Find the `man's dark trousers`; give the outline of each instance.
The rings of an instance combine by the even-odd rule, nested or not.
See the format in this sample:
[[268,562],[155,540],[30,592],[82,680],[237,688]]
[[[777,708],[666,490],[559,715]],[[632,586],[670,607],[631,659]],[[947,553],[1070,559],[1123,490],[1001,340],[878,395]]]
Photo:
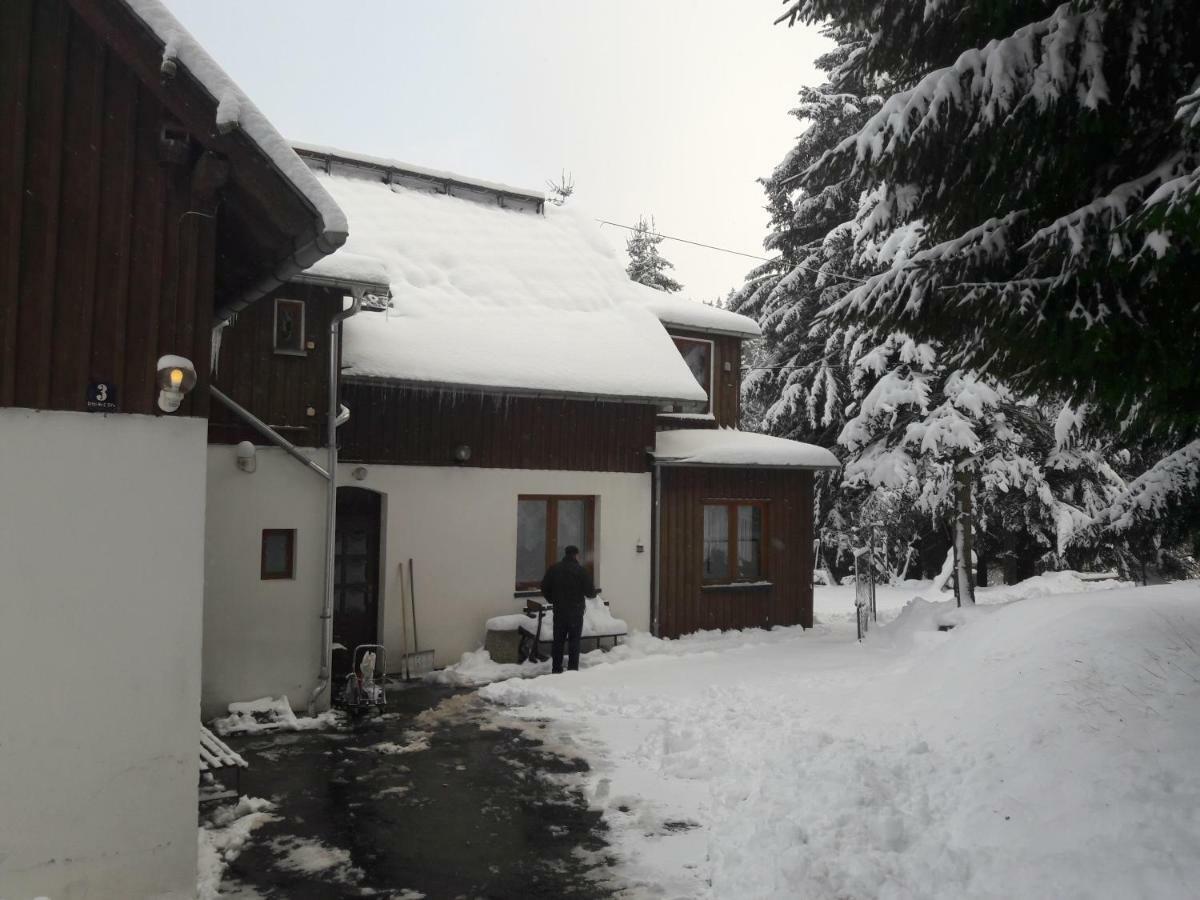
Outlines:
[[568,654],[568,669],[574,671],[579,669],[580,645],[584,615],[584,607],[574,608],[565,608],[561,607],[555,609],[552,648],[552,671],[560,674],[563,670],[564,643]]

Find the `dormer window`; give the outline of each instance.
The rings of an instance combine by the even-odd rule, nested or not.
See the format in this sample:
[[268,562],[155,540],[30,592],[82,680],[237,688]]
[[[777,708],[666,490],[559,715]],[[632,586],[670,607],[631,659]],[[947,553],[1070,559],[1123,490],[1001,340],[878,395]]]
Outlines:
[[714,356],[712,341],[691,338],[673,337],[673,341],[698,383],[704,390],[709,399],[702,401],[677,401],[663,407],[663,412],[705,414],[711,412],[711,404],[713,373],[712,369]]

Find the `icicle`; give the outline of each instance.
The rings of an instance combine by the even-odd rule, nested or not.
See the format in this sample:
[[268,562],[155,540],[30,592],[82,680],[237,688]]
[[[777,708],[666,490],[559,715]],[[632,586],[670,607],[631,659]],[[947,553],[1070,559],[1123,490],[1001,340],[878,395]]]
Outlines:
[[211,334],[210,370],[211,374],[215,376],[218,372],[218,365],[223,331],[226,326],[231,323],[231,319],[220,323],[213,328]]

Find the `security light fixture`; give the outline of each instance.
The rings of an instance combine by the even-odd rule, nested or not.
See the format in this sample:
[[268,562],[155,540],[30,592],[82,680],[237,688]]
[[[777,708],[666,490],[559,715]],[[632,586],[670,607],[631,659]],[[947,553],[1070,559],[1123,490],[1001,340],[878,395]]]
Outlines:
[[165,412],[175,412],[179,407],[184,397],[195,386],[197,378],[195,368],[189,359],[175,355],[164,355],[157,361],[158,407]]
[[242,441],[236,446],[237,468],[244,472],[251,473],[255,472],[256,468],[256,447],[251,441]]

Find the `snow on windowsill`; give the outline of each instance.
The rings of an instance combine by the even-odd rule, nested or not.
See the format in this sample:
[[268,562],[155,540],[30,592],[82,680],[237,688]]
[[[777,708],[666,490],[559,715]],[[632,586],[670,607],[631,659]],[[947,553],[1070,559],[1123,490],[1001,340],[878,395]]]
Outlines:
[[747,591],[759,591],[773,589],[774,583],[770,581],[755,581],[749,582],[706,583],[701,586],[701,592]]
[[661,412],[657,414],[659,418],[667,418],[681,420],[716,422],[714,414],[710,412],[706,413],[669,412]]

